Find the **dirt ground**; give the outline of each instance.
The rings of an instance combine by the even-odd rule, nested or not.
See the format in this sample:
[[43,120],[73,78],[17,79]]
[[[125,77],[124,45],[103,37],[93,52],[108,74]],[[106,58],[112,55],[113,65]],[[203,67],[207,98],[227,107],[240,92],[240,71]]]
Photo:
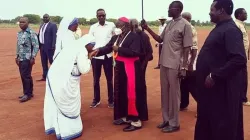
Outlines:
[[[191,102],[187,112],[180,112],[181,129],[178,133],[168,134],[163,133],[158,129],[156,127],[162,120],[160,105],[160,91],[159,70],[152,69],[157,65],[158,57],[158,49],[154,47],[154,59],[149,65],[147,71],[148,100],[149,116],[149,121],[145,122],[142,130],[129,133],[124,133],[122,130],[124,126],[116,126],[112,125],[113,111],[107,107],[107,91],[104,73],[102,73],[101,82],[101,105],[97,108],[93,109],[89,108],[93,98],[93,84],[92,71],[86,75],[82,76],[81,84],[82,92],[82,108],[81,113],[84,129],[83,134],[78,140],[126,140],[130,139],[153,140],[162,140],[166,139],[171,140],[193,140],[194,130],[196,120],[195,116],[196,112],[196,104],[190,95]],[[37,56],[35,65],[32,72],[34,83],[34,98],[26,103],[19,103],[18,96],[22,94],[22,87],[18,69],[14,62],[16,47],[16,36],[18,29],[0,29],[0,78],[0,108],[1,106],[0,115],[0,140],[54,140],[56,139],[54,135],[49,136],[45,135],[43,117],[43,105],[45,86],[45,82],[36,82],[36,80],[40,79],[42,75],[42,69],[40,59],[40,55]],[[248,116],[250,115],[250,107],[244,107],[245,140],[250,140],[250,120]],[[198,32],[199,46],[201,47],[209,32],[207,29],[200,29]],[[152,39],[152,46],[156,44]]]

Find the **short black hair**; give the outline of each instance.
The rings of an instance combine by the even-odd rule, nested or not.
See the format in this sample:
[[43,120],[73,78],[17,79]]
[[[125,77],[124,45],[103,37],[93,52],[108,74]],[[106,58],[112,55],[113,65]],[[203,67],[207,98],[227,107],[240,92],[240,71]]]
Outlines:
[[232,0],[214,0],[214,2],[218,2],[215,4],[215,8],[218,10],[221,9],[225,9],[224,10],[228,15],[232,15],[233,11],[234,5]]
[[23,16],[19,18],[19,20],[23,18],[23,19],[27,20],[28,24],[29,22],[29,18],[27,16]]
[[174,1],[170,4],[172,5],[175,4],[180,8],[180,12],[184,11],[183,10],[183,3],[180,1]]
[[96,11],[96,15],[99,11],[104,11],[105,13],[105,10],[101,8],[100,8]]
[[245,9],[243,8],[238,8],[237,10],[236,8],[234,15],[236,19],[238,19],[240,14],[242,14]]

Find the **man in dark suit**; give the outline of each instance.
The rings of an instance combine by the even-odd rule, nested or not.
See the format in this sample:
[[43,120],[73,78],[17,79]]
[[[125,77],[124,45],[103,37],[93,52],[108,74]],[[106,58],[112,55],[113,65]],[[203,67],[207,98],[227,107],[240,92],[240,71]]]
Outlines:
[[50,18],[48,14],[45,14],[43,17],[43,24],[41,24],[38,35],[40,46],[40,51],[41,59],[43,70],[43,72],[42,79],[38,80],[39,81],[45,81],[48,70],[48,60],[51,65],[53,61],[53,57],[55,49],[56,39],[57,27],[55,23],[50,22]]

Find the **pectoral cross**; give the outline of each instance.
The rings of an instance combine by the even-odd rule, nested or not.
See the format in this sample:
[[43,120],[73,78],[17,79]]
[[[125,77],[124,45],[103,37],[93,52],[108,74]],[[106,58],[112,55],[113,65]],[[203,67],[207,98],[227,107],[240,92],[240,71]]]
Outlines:
[[[113,66],[114,68],[116,64],[115,59],[118,55],[118,52],[113,51]],[[117,44],[118,38],[117,38],[115,44],[114,42],[115,47]]]

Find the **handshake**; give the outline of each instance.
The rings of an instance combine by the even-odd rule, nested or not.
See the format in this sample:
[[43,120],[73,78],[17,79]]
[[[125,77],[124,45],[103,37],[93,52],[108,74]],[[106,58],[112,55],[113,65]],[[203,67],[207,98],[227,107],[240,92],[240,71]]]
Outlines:
[[[93,50],[89,52],[88,57],[89,59],[93,59],[91,58],[97,56],[100,51],[100,49],[95,49],[97,50]],[[113,47],[112,45],[112,49],[114,52],[118,52],[118,48],[120,48],[116,45],[114,45]],[[104,46],[106,47],[102,47],[105,48],[110,46]]]
[[91,51],[93,52],[89,52],[88,57],[91,61],[92,57],[94,57],[98,54],[99,50],[100,49],[96,49],[96,50]]

